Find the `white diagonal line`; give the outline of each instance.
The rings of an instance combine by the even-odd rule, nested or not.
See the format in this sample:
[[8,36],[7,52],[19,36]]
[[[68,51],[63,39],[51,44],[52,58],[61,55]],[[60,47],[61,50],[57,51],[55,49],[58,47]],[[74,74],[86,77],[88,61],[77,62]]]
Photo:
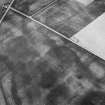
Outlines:
[[36,20],[30,16],[29,16],[18,10],[12,7],[10,7],[11,11],[12,9],[13,11],[18,13],[26,17],[35,22],[48,29],[60,36],[65,39],[76,45],[90,53],[98,57],[99,59],[100,57],[103,61],[104,59],[99,56],[92,51],[88,49],[85,47],[83,47],[79,44],[77,39],[73,39],[71,38],[73,37],[69,38],[62,34],[58,32],[46,25]]
[[57,34],[58,34],[62,37],[70,41],[70,38],[68,38],[62,34],[58,32],[44,24],[34,19],[30,16],[27,15],[22,12],[21,12],[16,9],[12,7],[10,9],[24,16],[37,23],[41,25],[42,26],[43,26],[48,29],[51,30],[51,31],[56,33]]
[[0,25],[2,21],[8,12],[14,1],[15,0],[12,0],[10,4],[4,14],[0,20]]

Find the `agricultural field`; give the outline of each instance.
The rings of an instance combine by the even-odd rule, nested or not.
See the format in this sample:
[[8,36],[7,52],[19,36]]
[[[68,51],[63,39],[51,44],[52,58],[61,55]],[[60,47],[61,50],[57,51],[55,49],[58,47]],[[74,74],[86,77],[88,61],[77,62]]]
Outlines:
[[105,60],[97,55],[86,49],[78,45],[72,41],[72,37],[81,30],[89,24],[95,20],[103,14],[105,10],[105,1],[103,0],[42,0],[12,0],[7,3],[0,1],[1,7],[3,6],[4,10],[5,10],[3,15],[1,15],[0,32],[0,105],[105,105]]

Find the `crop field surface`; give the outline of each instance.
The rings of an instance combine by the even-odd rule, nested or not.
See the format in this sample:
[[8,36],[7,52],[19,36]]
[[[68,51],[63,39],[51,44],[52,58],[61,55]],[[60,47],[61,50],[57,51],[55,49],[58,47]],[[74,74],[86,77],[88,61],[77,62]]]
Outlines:
[[[105,10],[105,0],[10,0],[12,1],[6,0],[1,0],[0,3],[0,105],[105,105],[105,59],[97,55],[97,52],[95,53],[92,52],[73,41],[73,38],[78,35],[82,30],[93,22],[97,20],[103,14]],[[82,37],[84,38],[83,34],[79,34],[80,38]]]

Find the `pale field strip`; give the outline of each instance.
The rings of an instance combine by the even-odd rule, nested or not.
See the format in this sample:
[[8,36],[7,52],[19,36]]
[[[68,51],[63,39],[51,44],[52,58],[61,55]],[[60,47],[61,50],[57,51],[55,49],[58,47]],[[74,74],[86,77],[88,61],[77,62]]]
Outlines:
[[85,5],[86,6],[90,4],[96,0],[76,0],[79,2]]
[[8,12],[14,1],[15,0],[12,0],[8,7],[7,8],[7,9],[4,14],[0,20],[0,25]]
[[75,39],[80,40],[76,43],[80,43],[81,46],[86,47],[86,49],[87,49],[101,57],[101,58],[105,60],[105,11],[104,13],[92,22],[87,26],[72,37],[72,40],[76,41],[75,40]]

